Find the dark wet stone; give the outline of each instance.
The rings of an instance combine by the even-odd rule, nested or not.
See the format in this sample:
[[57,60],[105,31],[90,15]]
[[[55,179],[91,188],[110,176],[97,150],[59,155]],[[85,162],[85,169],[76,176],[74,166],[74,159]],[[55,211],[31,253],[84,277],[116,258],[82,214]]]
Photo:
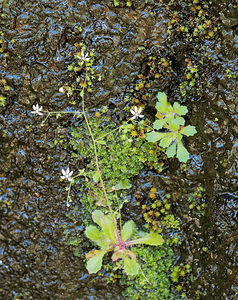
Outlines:
[[[138,74],[148,75],[147,60],[149,55],[154,55],[158,46],[164,47],[159,56],[170,54],[174,70],[172,76],[153,81],[147,94],[148,98],[146,114],[154,117],[155,96],[158,90],[171,92],[172,100],[185,100],[189,110],[187,122],[197,127],[197,135],[184,141],[192,155],[186,171],[180,172],[177,160],[168,160],[161,174],[144,170],[136,183],[142,194],[147,195],[152,187],[156,187],[161,195],[168,192],[172,195],[173,211],[182,221],[185,240],[177,251],[184,260],[189,260],[193,266],[196,279],[192,284],[190,299],[194,298],[194,291],[201,289],[202,299],[235,299],[233,294],[237,276],[237,197],[238,166],[237,161],[237,79],[227,77],[226,68],[237,74],[237,12],[229,1],[215,1],[211,13],[221,21],[221,29],[215,40],[204,41],[203,45],[209,58],[204,64],[204,68],[194,93],[186,97],[180,97],[177,89],[180,83],[186,57],[194,55],[194,49],[186,39],[166,38],[167,26],[165,3],[157,2],[134,1],[130,10],[123,1],[117,9],[111,1],[80,1],[43,0],[39,1],[9,1],[9,7],[4,8],[5,17],[0,20],[1,28],[7,39],[4,47],[10,52],[8,57],[0,57],[1,76],[5,78],[11,88],[7,95],[6,107],[1,108],[0,124],[2,134],[0,138],[1,167],[1,194],[0,271],[4,281],[0,288],[3,299],[12,299],[22,294],[27,299],[122,299],[122,288],[118,283],[106,285],[106,279],[86,273],[84,254],[89,248],[84,239],[78,256],[74,256],[75,247],[66,245],[62,225],[67,225],[72,233],[82,233],[84,229],[81,224],[83,216],[79,214],[77,227],[67,219],[65,182],[60,182],[61,169],[69,164],[77,169],[69,153],[59,145],[49,148],[60,135],[67,137],[68,128],[74,122],[66,116],[59,123],[53,118],[48,120],[45,127],[40,127],[41,117],[31,115],[32,105],[37,103],[50,110],[62,110],[69,107],[69,99],[58,92],[60,86],[73,79],[68,77],[67,66],[73,62],[74,44],[82,42],[90,49],[95,48],[95,69],[102,77],[102,81],[95,81],[94,91],[86,101],[88,106],[94,108],[109,104],[111,108],[123,109],[125,96],[136,83]],[[205,199],[207,207],[204,215],[196,214],[188,209],[187,197],[200,184],[206,191]],[[125,209],[125,218],[136,217],[139,224],[143,225],[142,217],[132,201]],[[138,47],[145,47],[147,52],[140,57]],[[73,198],[79,202],[78,190],[73,190]],[[56,131],[58,124],[62,125],[61,132]],[[10,39],[15,39],[15,44],[10,45]],[[82,34],[78,28],[83,28]]]

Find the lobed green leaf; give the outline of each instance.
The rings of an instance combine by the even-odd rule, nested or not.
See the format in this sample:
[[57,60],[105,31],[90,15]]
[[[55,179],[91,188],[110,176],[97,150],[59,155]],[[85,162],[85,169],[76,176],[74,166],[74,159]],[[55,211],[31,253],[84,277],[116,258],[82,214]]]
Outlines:
[[148,133],[146,139],[150,142],[154,143],[158,141],[162,138],[166,136],[168,134],[164,133],[158,132],[153,131],[153,132]]
[[160,120],[156,120],[153,124],[153,128],[157,130],[158,130],[162,129],[166,122],[166,119],[162,119]]
[[176,150],[177,144],[175,141],[172,145],[167,148],[166,153],[167,157],[170,157],[168,158],[173,157],[174,157],[176,153]]
[[181,141],[180,141],[177,146],[177,155],[176,155],[180,162],[187,162],[187,161],[189,158],[189,153],[183,145]]
[[184,126],[185,122],[185,119],[182,117],[178,116],[177,115],[175,119],[177,124],[183,126]]
[[187,107],[186,106],[182,106],[177,102],[176,101],[173,105],[174,112],[179,115],[186,115],[188,111]]
[[159,100],[156,105],[157,112],[158,111],[162,113],[166,113],[168,109],[167,106],[168,106],[167,97],[165,93],[159,92],[157,95],[157,99]]
[[173,137],[169,136],[166,136],[168,137],[164,137],[163,140],[162,138],[159,145],[164,148],[170,147],[169,146],[172,142],[173,141]]
[[180,127],[180,120],[172,119],[170,119],[168,125],[169,125],[169,129],[174,132],[178,131]]
[[185,127],[184,127],[180,130],[180,134],[181,133],[187,136],[193,136],[196,132],[197,134],[196,128],[193,126],[189,125]]

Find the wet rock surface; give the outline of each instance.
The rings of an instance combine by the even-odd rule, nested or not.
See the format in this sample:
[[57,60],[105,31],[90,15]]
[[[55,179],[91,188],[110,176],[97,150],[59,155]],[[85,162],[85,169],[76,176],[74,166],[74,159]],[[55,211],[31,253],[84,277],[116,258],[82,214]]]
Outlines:
[[[163,47],[162,54],[175,50],[171,56],[174,73],[170,76],[154,82],[149,93],[147,115],[152,111],[158,89],[167,91],[177,100],[184,100],[177,91],[185,58],[195,49],[189,49],[186,40],[176,40],[167,36],[167,14],[165,1],[136,1],[129,9],[122,0],[119,7],[115,7],[112,1],[10,1],[1,7],[0,30],[4,33],[3,52],[0,56],[1,75],[6,81],[11,90],[3,92],[6,99],[6,106],[1,108],[0,124],[1,128],[0,145],[1,160],[0,173],[1,202],[0,263],[1,280],[0,293],[3,299],[61,299],[123,299],[122,288],[119,284],[106,285],[106,279],[98,276],[88,276],[85,268],[84,253],[74,256],[75,248],[65,243],[63,225],[68,223],[66,201],[65,183],[60,182],[60,171],[67,163],[76,168],[69,154],[60,144],[50,147],[54,140],[61,138],[66,143],[69,137],[68,127],[77,123],[67,117],[60,119],[60,128],[54,118],[48,120],[45,126],[41,128],[41,118],[30,113],[33,104],[37,103],[47,110],[62,110],[72,108],[66,96],[59,93],[59,87],[70,79],[66,68],[72,61],[71,53],[75,52],[75,43],[83,42],[88,48],[95,50],[96,72],[101,75],[101,81],[95,81],[92,94],[87,99],[87,107],[92,108],[110,105],[121,108],[125,97],[137,82],[137,74],[147,75],[147,56],[152,55],[157,43]],[[170,160],[163,174],[143,173],[136,184],[146,191],[151,185],[170,193],[174,202],[174,214],[182,219],[185,238],[177,253],[182,261],[190,261],[196,277],[190,289],[190,299],[195,299],[195,290],[200,290],[201,299],[237,299],[237,193],[238,167],[237,163],[238,131],[237,117],[238,113],[238,80],[231,74],[237,74],[237,9],[232,1],[214,1],[214,7],[208,12],[222,24],[215,38],[204,43],[205,51],[210,57],[198,79],[200,88],[184,98],[189,110],[189,123],[196,126],[198,133],[186,144],[192,156],[185,172],[178,171],[179,165],[176,160]],[[204,187],[205,215],[196,214],[188,209],[187,197],[198,186]],[[78,235],[83,231],[79,224],[83,217],[79,214],[77,227],[71,224]],[[145,47],[147,55],[138,55],[138,47]],[[79,196],[74,188],[72,196],[77,200]],[[79,103],[78,96],[73,96],[75,101]]]

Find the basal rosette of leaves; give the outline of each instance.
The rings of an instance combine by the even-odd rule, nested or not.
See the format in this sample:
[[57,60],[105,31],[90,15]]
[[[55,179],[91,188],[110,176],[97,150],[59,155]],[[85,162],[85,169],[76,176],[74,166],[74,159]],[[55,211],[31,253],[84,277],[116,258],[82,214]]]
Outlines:
[[[133,276],[139,274],[139,265],[136,259],[135,253],[130,250],[129,251],[129,247],[140,244],[144,244],[153,246],[157,246],[163,244],[163,240],[162,236],[157,233],[151,232],[152,233],[137,232],[135,224],[132,220],[125,223],[120,231],[118,230],[115,217],[110,214],[105,214],[99,210],[95,210],[92,215],[93,220],[101,229],[100,231],[97,226],[92,225],[88,226],[85,231],[86,236],[100,247],[100,250],[93,250],[86,254],[87,264],[87,269],[89,273],[94,273],[98,272],[101,268],[104,255],[109,252],[113,251],[112,261],[116,261],[122,259],[124,263],[124,269],[127,275]],[[136,239],[131,239],[131,238],[136,235]]]
[[[150,142],[154,143],[158,141],[160,146],[165,149],[166,157],[173,157],[176,155],[180,162],[186,162],[189,158],[189,153],[183,144],[182,140],[183,136],[193,136],[197,132],[194,126],[185,126],[185,120],[182,116],[186,115],[188,111],[186,106],[183,106],[176,102],[172,105],[167,101],[167,97],[165,93],[159,92],[157,96],[158,101],[156,105],[157,112],[156,116],[157,118],[153,124],[153,128],[157,131],[153,131],[147,134],[146,139]],[[159,130],[164,130],[160,132]]]

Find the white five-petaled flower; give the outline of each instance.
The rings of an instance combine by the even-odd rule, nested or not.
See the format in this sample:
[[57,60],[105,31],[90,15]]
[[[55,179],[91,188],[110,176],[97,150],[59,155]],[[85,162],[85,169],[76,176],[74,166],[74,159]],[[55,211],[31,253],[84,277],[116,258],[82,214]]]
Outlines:
[[133,111],[131,108],[130,112],[132,113],[133,117],[130,119],[135,119],[139,117],[139,118],[143,118],[145,116],[141,114],[142,110],[141,106],[139,109],[136,107],[135,106]]
[[37,104],[35,105],[33,105],[33,111],[31,111],[32,114],[43,115],[43,113],[41,112],[43,109],[42,105],[41,107]]
[[81,65],[83,65],[85,61],[89,61],[90,59],[91,58],[87,56],[89,55],[88,52],[86,53],[82,50],[80,55],[77,55],[78,59],[81,61]]
[[65,179],[69,181],[71,181],[74,179],[71,177],[73,173],[73,171],[70,171],[69,166],[66,170],[63,169],[61,170],[63,175],[62,177],[61,175],[61,179]]

